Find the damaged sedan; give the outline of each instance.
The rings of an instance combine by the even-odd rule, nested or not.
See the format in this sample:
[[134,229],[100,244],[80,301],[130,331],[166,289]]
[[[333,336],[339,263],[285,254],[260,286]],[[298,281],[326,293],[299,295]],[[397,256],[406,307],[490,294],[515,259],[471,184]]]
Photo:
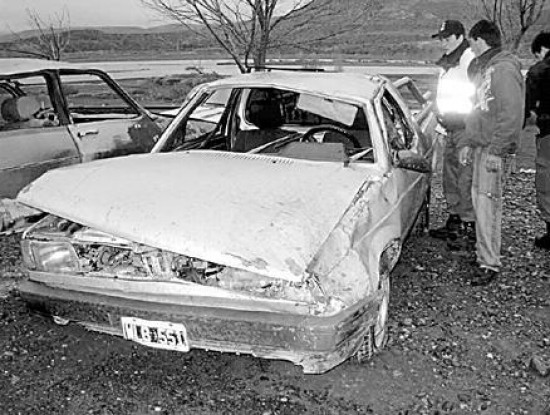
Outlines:
[[[150,154],[110,159],[49,171],[18,194],[18,202],[48,214],[22,235],[22,254],[30,276],[20,287],[20,295],[32,308],[53,316],[58,323],[75,323],[151,347],[186,352],[194,348],[253,355],[262,358],[287,360],[303,367],[304,373],[323,373],[351,357],[364,362],[386,344],[390,293],[390,272],[398,260],[404,241],[415,225],[426,225],[435,120],[431,104],[408,78],[393,83],[384,77],[341,73],[270,73],[249,74],[208,83],[193,90]],[[414,111],[406,95],[416,102]]]

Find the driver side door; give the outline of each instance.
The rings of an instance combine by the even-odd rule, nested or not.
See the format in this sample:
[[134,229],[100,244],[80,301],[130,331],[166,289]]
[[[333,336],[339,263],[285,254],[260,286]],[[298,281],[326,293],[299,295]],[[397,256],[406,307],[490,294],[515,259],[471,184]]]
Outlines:
[[412,227],[419,211],[425,201],[425,197],[429,184],[426,174],[421,173],[396,167],[396,158],[399,151],[423,152],[419,143],[419,137],[414,125],[408,118],[398,97],[389,90],[385,90],[381,98],[377,103],[377,112],[382,124],[385,143],[388,149],[389,166],[383,192],[389,199],[395,210],[394,215],[400,219],[401,234],[403,238]]
[[154,122],[146,111],[130,99],[117,88],[114,82],[106,74],[99,72],[73,72],[65,71],[60,74],[59,80],[68,116],[68,128],[80,150],[83,162],[99,159],[137,153],[144,153],[150,151],[161,132],[161,127]]

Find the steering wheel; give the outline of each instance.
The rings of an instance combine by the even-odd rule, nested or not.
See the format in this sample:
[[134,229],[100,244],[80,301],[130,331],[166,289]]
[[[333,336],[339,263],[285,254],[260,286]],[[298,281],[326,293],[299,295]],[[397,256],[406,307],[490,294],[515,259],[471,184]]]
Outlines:
[[320,132],[333,132],[339,135],[330,137],[330,140],[325,141],[325,135],[321,141],[322,142],[333,142],[340,143],[344,144],[345,150],[351,150],[355,148],[360,148],[361,146],[357,138],[345,129],[341,127],[336,126],[327,124],[328,125],[323,125],[315,126],[311,128],[303,134],[299,141],[302,142],[316,142],[313,136]]

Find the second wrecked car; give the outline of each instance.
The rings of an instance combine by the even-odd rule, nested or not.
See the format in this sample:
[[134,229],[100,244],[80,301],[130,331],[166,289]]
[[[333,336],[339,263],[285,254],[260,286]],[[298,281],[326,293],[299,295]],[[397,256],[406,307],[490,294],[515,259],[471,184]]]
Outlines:
[[22,58],[0,59],[0,198],[13,198],[22,188],[45,172],[55,168],[93,160],[150,151],[169,119],[151,113],[136,102],[104,71],[73,63]]

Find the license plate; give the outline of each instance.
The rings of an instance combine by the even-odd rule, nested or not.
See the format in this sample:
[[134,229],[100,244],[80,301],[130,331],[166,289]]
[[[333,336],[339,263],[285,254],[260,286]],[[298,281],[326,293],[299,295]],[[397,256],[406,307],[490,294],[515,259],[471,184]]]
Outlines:
[[121,317],[121,322],[123,330],[123,338],[151,347],[162,349],[185,352],[189,351],[189,346],[187,338],[186,328],[183,324],[160,321],[150,321],[132,317]]

